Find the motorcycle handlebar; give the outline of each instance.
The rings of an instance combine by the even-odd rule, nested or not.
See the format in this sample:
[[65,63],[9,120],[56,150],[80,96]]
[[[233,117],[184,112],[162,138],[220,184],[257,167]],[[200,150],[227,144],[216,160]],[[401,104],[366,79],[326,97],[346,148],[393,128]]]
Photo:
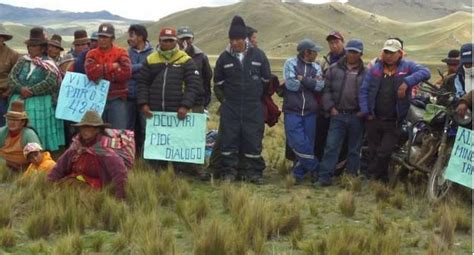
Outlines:
[[441,89],[431,83],[427,81],[424,81],[422,82],[428,85],[429,85],[430,89],[422,88],[420,88],[421,91],[429,93],[435,96],[455,96],[455,93]]

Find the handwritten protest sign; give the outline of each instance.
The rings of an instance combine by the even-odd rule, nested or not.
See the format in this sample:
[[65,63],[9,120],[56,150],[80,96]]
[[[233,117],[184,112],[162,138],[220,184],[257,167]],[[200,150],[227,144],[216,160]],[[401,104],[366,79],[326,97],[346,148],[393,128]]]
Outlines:
[[176,112],[153,112],[153,118],[147,119],[146,128],[146,133],[144,151],[144,159],[151,159],[180,162],[203,164],[205,157],[205,142],[206,118],[206,114],[188,113],[184,120],[178,120]]
[[67,72],[62,82],[59,94],[56,110],[56,118],[77,122],[79,122],[86,111],[91,110],[98,112],[101,116],[103,112],[106,102],[109,86],[109,81],[103,79],[97,84],[89,80],[86,75],[72,72]]
[[457,132],[455,144],[454,144],[448,166],[445,172],[445,178],[457,183],[463,185],[472,189],[472,184],[473,158],[473,146],[472,148],[473,131],[460,127],[459,127]]

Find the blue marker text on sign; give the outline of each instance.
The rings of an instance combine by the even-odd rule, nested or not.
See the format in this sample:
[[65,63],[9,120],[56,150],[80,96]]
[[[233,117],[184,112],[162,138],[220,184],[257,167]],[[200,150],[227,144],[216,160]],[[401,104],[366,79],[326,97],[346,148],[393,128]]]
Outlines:
[[98,112],[101,115],[105,107],[109,86],[109,81],[100,79],[99,84],[89,80],[86,75],[72,72],[67,72],[62,82],[58,98],[58,103],[56,109],[56,118],[77,122],[79,122],[86,111],[91,110]]

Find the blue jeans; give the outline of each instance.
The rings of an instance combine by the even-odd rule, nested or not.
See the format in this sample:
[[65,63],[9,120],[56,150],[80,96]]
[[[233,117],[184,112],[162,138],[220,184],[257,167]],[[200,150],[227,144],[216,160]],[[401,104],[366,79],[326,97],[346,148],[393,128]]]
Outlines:
[[301,180],[307,172],[315,172],[318,166],[318,160],[314,154],[314,149],[316,125],[316,114],[310,114],[305,116],[289,113],[285,113],[284,120],[285,132],[288,144],[295,154],[296,158],[293,170],[294,177]]
[[363,134],[363,121],[355,114],[344,114],[340,113],[337,115],[331,117],[330,124],[322,161],[320,166],[319,177],[321,181],[330,181],[339,157],[340,152],[346,135],[348,140],[347,171],[351,174],[356,175],[360,164],[360,151]]
[[2,127],[6,125],[6,121],[4,116],[7,112],[8,108],[8,98],[6,98],[0,97],[0,127]]
[[116,129],[126,129],[127,127],[127,120],[128,122],[127,113],[127,103],[126,101],[119,98],[114,98],[116,99],[107,100],[105,108],[102,117],[104,121],[111,124],[111,128]]

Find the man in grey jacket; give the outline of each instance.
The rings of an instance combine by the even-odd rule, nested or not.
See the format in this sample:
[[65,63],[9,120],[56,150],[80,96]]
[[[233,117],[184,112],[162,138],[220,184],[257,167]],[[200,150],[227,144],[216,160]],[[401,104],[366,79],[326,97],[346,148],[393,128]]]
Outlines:
[[330,112],[330,124],[327,138],[319,173],[319,182],[321,186],[327,186],[331,185],[331,178],[337,162],[345,138],[347,135],[348,143],[348,155],[347,170],[349,174],[356,175],[360,164],[360,151],[363,132],[363,125],[362,116],[359,110],[358,98],[359,90],[364,78],[366,70],[361,58],[363,54],[363,43],[359,40],[355,39],[349,41],[345,48],[347,52],[339,61],[331,66],[326,73],[325,82],[325,88],[323,94],[323,105],[325,110]]

